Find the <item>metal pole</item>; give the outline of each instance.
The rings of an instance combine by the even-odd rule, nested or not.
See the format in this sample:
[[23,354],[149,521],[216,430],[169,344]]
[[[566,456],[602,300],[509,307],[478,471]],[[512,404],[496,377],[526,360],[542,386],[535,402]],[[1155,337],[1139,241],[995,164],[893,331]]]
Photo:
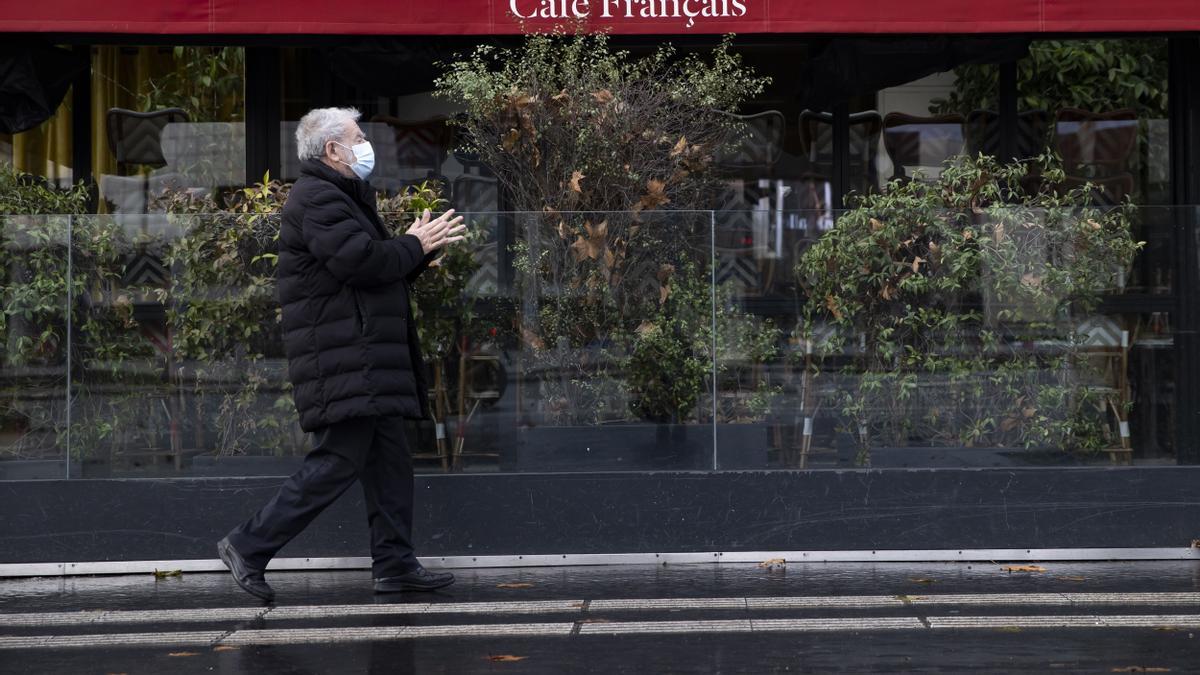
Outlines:
[[66,341],[65,414],[66,431],[65,436],[66,453],[65,462],[65,478],[70,480],[72,409],[72,378],[73,322],[72,318],[73,296],[73,215],[68,215],[66,241],[66,259],[67,263],[66,276]]
[[712,431],[713,447],[712,468],[715,472],[719,468],[717,434],[717,412],[718,408],[717,393],[718,384],[717,343],[717,263],[715,241],[715,211],[710,211],[710,289],[712,301],[711,331],[712,379],[711,389],[712,401]]

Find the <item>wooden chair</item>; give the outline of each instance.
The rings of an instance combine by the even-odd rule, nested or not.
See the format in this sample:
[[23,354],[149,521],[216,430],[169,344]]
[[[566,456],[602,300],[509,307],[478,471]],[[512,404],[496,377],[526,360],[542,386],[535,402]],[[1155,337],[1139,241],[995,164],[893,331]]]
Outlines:
[[962,154],[964,146],[964,117],[958,114],[949,114],[933,116],[917,116],[894,112],[885,115],[883,138],[886,151],[893,164],[893,178],[908,178],[910,168],[941,168],[945,161]]
[[[877,176],[876,166],[879,143],[883,126],[883,118],[875,110],[849,114],[849,157],[848,174],[850,178],[850,189],[866,193],[876,186]],[[800,141],[813,172],[813,177],[831,180],[834,165],[833,136],[834,117],[831,113],[804,110],[799,117]]]
[[[998,158],[1001,153],[1000,116],[997,111],[987,110],[973,110],[967,115],[965,123],[965,144],[967,155],[976,156],[980,153]],[[1034,157],[1042,153],[1048,146],[1049,113],[1043,109],[1020,111],[1017,118],[1017,135],[1014,150],[1018,159]]]
[[1092,112],[1076,108],[1063,108],[1056,114],[1055,129],[1055,145],[1068,174],[1084,177],[1115,174],[1126,171],[1137,142],[1139,125],[1136,111],[1128,108],[1102,113]]

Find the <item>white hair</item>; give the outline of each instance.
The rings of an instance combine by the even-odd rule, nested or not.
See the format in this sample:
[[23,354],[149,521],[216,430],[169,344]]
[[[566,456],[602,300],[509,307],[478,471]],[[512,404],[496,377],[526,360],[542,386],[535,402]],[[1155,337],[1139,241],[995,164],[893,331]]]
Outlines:
[[360,118],[361,114],[356,108],[319,108],[311,110],[301,118],[296,131],[297,149],[299,160],[318,159],[324,156],[326,144],[330,141],[337,141],[343,137],[349,126]]

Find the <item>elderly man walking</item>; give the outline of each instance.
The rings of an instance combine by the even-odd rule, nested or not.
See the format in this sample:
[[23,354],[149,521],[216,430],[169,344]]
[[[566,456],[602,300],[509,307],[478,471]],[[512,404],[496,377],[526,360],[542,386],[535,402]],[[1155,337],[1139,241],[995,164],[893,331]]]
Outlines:
[[268,602],[275,597],[263,574],[272,557],[357,480],[363,488],[370,531],[374,586],[376,593],[437,589],[453,582],[453,575],[427,572],[418,562],[412,545],[413,468],[404,433],[404,419],[426,417],[428,403],[418,339],[410,304],[409,287],[443,247],[462,240],[465,227],[452,210],[432,220],[427,210],[405,234],[391,239],[376,211],[374,193],[366,181],[375,163],[372,148],[357,123],[360,114],[352,108],[313,109],[301,119],[296,133],[302,171],[283,208],[279,242],[278,281],[283,337],[301,428],[314,434],[314,446],[301,467],[263,508],[218,543],[218,553],[242,589]]

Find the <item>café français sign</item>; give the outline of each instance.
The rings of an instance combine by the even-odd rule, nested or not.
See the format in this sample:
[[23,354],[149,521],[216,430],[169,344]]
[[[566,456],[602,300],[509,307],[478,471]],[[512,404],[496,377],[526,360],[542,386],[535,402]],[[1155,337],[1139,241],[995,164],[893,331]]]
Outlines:
[[683,20],[686,28],[692,28],[697,20],[741,18],[747,14],[746,0],[508,0],[511,13],[519,19],[530,20],[645,19],[674,19]]

